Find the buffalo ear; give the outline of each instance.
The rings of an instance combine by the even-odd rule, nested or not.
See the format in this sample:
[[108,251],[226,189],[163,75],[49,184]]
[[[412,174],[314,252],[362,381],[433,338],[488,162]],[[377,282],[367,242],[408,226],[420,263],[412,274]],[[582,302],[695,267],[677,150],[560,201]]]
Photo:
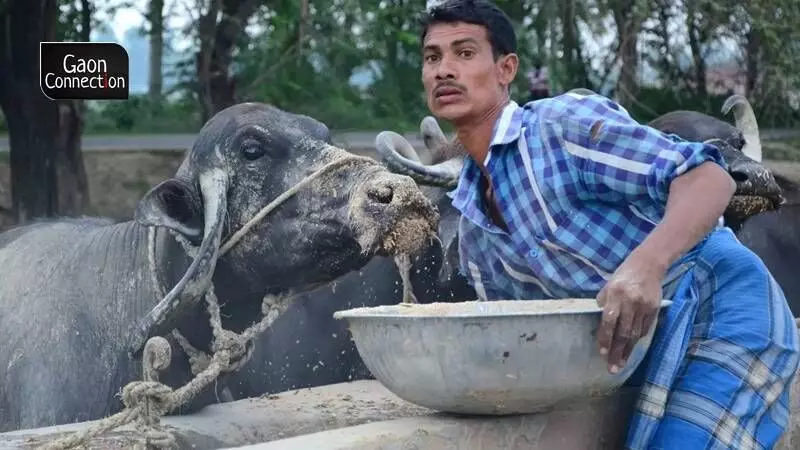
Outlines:
[[178,232],[194,244],[198,244],[202,239],[204,226],[203,203],[199,192],[191,183],[175,178],[171,178],[160,183],[148,191],[139,202],[135,212],[134,219],[139,223],[146,226],[162,226]]

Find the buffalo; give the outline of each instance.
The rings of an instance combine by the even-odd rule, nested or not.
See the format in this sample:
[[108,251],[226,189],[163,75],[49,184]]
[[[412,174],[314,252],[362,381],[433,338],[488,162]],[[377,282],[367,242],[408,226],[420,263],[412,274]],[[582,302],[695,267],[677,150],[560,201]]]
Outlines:
[[[411,178],[391,173],[372,158],[360,157],[331,146],[329,129],[316,120],[255,102],[231,106],[212,117],[202,128],[174,177],[155,186],[142,197],[132,220],[120,223],[98,218],[65,218],[45,220],[13,228],[0,234],[0,426],[2,431],[97,419],[120,410],[123,405],[115,396],[123,385],[140,378],[141,351],[147,337],[167,335],[174,356],[184,348],[169,334],[176,329],[192,347],[209,353],[212,338],[209,314],[202,300],[212,287],[220,306],[223,327],[237,333],[260,319],[263,299],[311,291],[348,272],[363,267],[371,258],[418,252],[435,234],[438,213]],[[181,386],[193,376],[188,358],[177,358],[159,379],[168,386]],[[191,411],[217,399],[213,383],[180,412]]]
[[[332,318],[334,312],[345,309],[398,303],[403,300],[402,279],[392,258],[376,256],[361,269],[353,271],[314,291],[299,296],[268,330],[259,336],[255,344],[252,357],[237,371],[225,374],[221,379],[220,400],[234,400],[290,390],[371,378],[370,373],[360,357],[347,329],[347,321],[337,321]],[[427,242],[424,248],[413,257],[410,279],[416,301],[421,303],[476,300],[477,295],[464,276],[459,272],[457,242],[457,232],[460,213],[452,207],[445,187],[420,185],[420,189],[429,200],[436,205],[440,215],[436,239]],[[389,147],[398,148],[420,163],[427,165],[439,163],[450,155],[441,152],[449,147],[435,120],[427,118],[421,123],[421,132],[426,150],[419,155],[400,135],[386,130],[375,139],[379,154],[386,152]]]
[[720,149],[729,167],[729,173],[736,183],[736,192],[724,216],[725,223],[735,231],[740,227],[743,222],[757,213],[774,210],[780,207],[784,200],[781,187],[771,171],[761,164],[762,156],[761,144],[757,122],[750,103],[742,95],[732,95],[723,104],[722,111],[725,115],[733,108],[736,126],[700,112],[683,110],[669,112],[651,121],[648,125],[663,132],[676,135],[684,139],[698,142],[713,141]]
[[710,116],[693,111],[676,111],[665,114],[650,122],[650,126],[689,140],[702,141],[718,138],[742,153],[726,153],[725,157],[730,166],[729,172],[737,183],[737,192],[725,217],[725,224],[735,232],[739,241],[761,258],[783,290],[793,315],[800,316],[800,281],[796,275],[795,262],[800,256],[800,233],[797,228],[800,223],[800,184],[762,165],[762,154],[757,122],[749,102],[741,95],[733,95],[727,99],[722,108],[723,115],[733,109],[736,126]]

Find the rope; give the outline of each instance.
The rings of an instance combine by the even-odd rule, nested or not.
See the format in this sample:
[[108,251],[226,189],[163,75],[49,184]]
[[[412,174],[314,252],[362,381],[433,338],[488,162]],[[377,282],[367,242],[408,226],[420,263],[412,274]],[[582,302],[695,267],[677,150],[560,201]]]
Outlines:
[[279,196],[261,210],[240,229],[229,238],[220,248],[220,256],[224,255],[231,248],[240,241],[245,234],[275,208],[319,176],[331,169],[353,162],[368,162],[374,164],[375,160],[369,157],[350,154],[346,156],[332,161],[302,180],[297,184]]
[[[135,422],[140,435],[133,446],[133,450],[146,450],[153,447],[165,449],[174,448],[177,444],[175,437],[159,425],[159,418],[191,400],[222,373],[236,371],[244,365],[252,355],[254,339],[268,328],[291,304],[293,296],[265,296],[262,302],[262,319],[238,334],[222,327],[219,304],[212,284],[205,296],[213,334],[210,357],[192,346],[177,330],[173,330],[173,335],[189,356],[194,378],[183,386],[175,390],[157,380],[158,371],[168,368],[171,358],[171,346],[165,338],[158,336],[148,339],[145,345],[142,362],[143,380],[130,382],[122,390],[123,410],[100,421],[92,427],[57,439],[38,447],[44,450],[64,450],[87,444],[90,439],[116,428]],[[305,178],[264,207],[221,246],[220,257],[240,241],[247,232],[278,206],[322,174],[349,163],[364,162],[375,164],[374,159],[358,155],[348,154],[328,163]],[[150,268],[155,271],[154,249],[155,240],[151,234],[148,241]],[[156,289],[163,293],[155,275]]]

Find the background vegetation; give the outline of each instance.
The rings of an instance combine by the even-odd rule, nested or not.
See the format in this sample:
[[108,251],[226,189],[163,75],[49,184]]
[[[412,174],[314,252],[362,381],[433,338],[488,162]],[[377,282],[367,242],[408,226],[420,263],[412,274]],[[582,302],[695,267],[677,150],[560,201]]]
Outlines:
[[[197,131],[209,116],[232,103],[252,100],[270,103],[287,110],[312,115],[334,130],[380,130],[413,131],[427,112],[420,82],[420,55],[416,16],[427,6],[424,0],[148,0],[133,2],[118,0],[0,0],[0,130],[9,133],[12,205],[17,220],[83,211],[88,202],[80,136],[96,133],[180,133]],[[719,116],[721,103],[733,92],[745,94],[755,107],[762,128],[796,128],[800,118],[800,30],[800,3],[795,0],[753,0],[745,3],[710,0],[496,0],[514,21],[518,36],[522,69],[511,94],[520,102],[527,98],[525,73],[537,59],[549,67],[553,94],[577,87],[588,87],[617,99],[639,120],[646,121],[674,109],[694,109]],[[86,102],[53,102],[43,98],[38,86],[38,42],[42,40],[87,40],[102,31],[108,32],[109,19],[122,8],[139,8],[144,21],[141,32],[150,44],[148,92],[132,95],[128,101]],[[181,16],[184,27],[165,26]]]

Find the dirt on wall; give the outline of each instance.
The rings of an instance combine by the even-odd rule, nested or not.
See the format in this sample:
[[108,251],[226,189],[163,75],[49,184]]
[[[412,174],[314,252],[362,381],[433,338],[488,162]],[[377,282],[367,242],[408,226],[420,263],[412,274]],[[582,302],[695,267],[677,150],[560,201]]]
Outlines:
[[[89,185],[91,205],[88,215],[109,217],[118,220],[130,219],[140,198],[151,188],[160,182],[170,177],[175,173],[183,158],[183,151],[120,151],[91,151],[83,153]],[[11,206],[10,173],[7,159],[0,158],[0,213]],[[9,218],[0,214],[0,228],[8,224]]]

